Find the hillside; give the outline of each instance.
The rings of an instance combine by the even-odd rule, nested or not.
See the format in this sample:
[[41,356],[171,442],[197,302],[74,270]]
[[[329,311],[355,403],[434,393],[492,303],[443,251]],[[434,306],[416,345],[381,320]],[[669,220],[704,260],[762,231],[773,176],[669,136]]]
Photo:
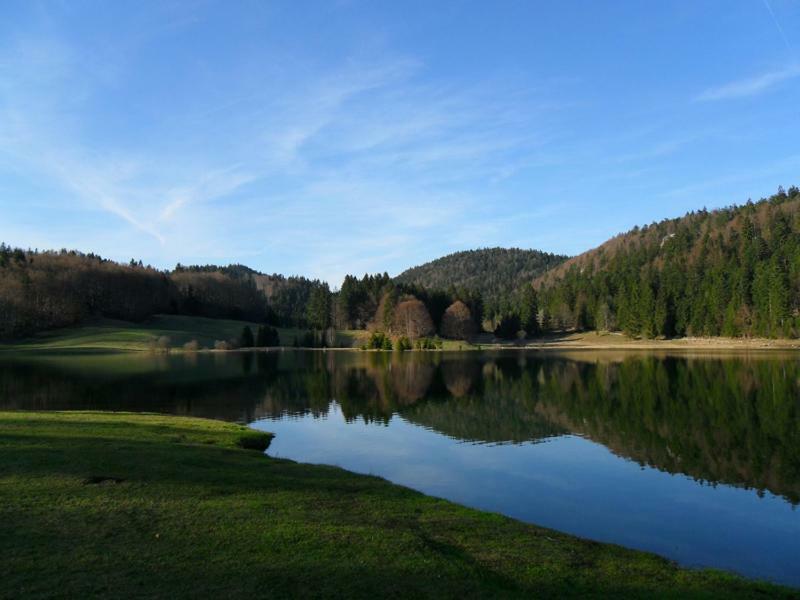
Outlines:
[[800,189],[793,187],[758,202],[711,211],[701,210],[632,230],[611,239],[599,247],[568,260],[535,279],[534,284],[540,294],[541,316],[545,326],[555,329],[583,329],[620,330],[643,337],[698,335],[796,337],[800,326]]
[[539,251],[497,247],[457,252],[407,270],[394,279],[400,283],[420,285],[432,289],[448,289],[452,287],[479,292],[482,296],[488,312],[491,313],[496,305],[511,296],[513,291],[520,287],[524,282],[528,282],[561,263],[569,257]]
[[214,265],[190,266],[177,265],[173,271],[162,271],[132,260],[124,265],[91,253],[87,254],[75,250],[37,251],[12,248],[0,242],[0,339],[18,339],[38,332],[84,324],[94,319],[103,318],[140,323],[157,314],[166,314],[272,323],[286,327],[305,327],[307,318],[306,308],[313,291],[324,286],[321,282],[299,277],[285,277],[281,275],[265,275],[241,265],[218,266]]

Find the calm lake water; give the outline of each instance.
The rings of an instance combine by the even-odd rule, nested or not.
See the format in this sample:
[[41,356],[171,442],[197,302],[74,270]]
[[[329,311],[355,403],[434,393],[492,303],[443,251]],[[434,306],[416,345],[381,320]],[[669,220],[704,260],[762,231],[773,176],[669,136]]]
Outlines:
[[93,409],[167,412],[245,422],[277,434],[267,453],[304,462],[334,464],[357,472],[374,474],[433,495],[593,539],[656,552],[690,566],[713,566],[800,587],[800,362],[797,355],[699,357],[612,353],[557,355],[534,353],[395,354],[285,351],[265,353],[182,356],[122,355],[41,356],[34,358],[0,358],[0,409]]

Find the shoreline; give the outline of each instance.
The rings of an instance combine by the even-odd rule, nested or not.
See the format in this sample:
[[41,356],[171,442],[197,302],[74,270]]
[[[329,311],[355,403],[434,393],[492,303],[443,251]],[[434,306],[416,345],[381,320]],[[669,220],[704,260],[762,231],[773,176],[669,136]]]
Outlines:
[[589,332],[557,336],[540,341],[535,339],[519,344],[500,344],[496,347],[517,347],[521,349],[543,350],[669,350],[708,351],[731,350],[756,351],[783,351],[800,350],[800,339],[736,338],[714,337],[690,337],[667,339],[635,339],[626,337],[622,334]]
[[[366,330],[337,330],[338,346],[323,348],[297,346],[285,342],[298,337],[302,332],[291,330],[281,330],[282,346],[218,349],[211,347],[213,340],[231,336],[242,323],[201,319],[180,319],[172,316],[166,323],[161,319],[156,319],[152,328],[142,328],[130,323],[112,322],[93,324],[62,330],[56,330],[13,342],[0,343],[0,355],[19,354],[92,353],[98,354],[111,353],[178,354],[187,355],[202,354],[290,351],[295,350],[368,352],[391,353],[399,350],[362,349],[361,345],[369,334]],[[551,332],[531,339],[502,340],[489,333],[480,334],[468,340],[440,339],[443,347],[430,349],[408,349],[401,352],[445,353],[485,351],[582,352],[588,351],[707,352],[794,352],[800,350],[800,339],[737,338],[717,337],[689,337],[666,339],[639,339],[615,332],[590,332]],[[178,342],[168,347],[152,348],[152,340],[158,336],[164,336]],[[201,340],[201,347],[195,350],[183,347],[188,340]],[[217,330],[221,325],[226,331]]]
[[[107,319],[98,319],[73,327],[44,331],[27,338],[0,343],[0,355],[19,353],[29,354],[78,353],[126,353],[130,352],[160,354],[167,352],[177,354],[280,351],[293,350],[391,352],[387,350],[361,350],[370,335],[368,330],[336,330],[336,348],[311,348],[295,346],[308,332],[304,330],[279,328],[279,345],[271,347],[214,349],[217,342],[227,340],[232,343],[241,333],[244,327],[254,328],[259,325],[251,322],[157,314],[141,324]],[[561,331],[544,333],[529,339],[502,340],[487,332],[477,334],[466,340],[439,339],[440,348],[425,350],[410,349],[403,352],[433,352],[518,351],[556,352],[571,351],[692,351],[696,352],[725,351],[767,352],[800,350],[800,339],[733,338],[719,337],[690,337],[667,339],[636,339],[619,332],[594,332]],[[191,342],[199,345],[196,350],[185,347]]]
[[727,338],[679,338],[667,340],[627,340],[616,342],[584,342],[573,340],[565,340],[541,342],[530,341],[526,343],[508,342],[478,344],[463,342],[463,347],[456,348],[391,350],[373,349],[364,349],[356,347],[309,347],[285,346],[219,349],[208,348],[195,350],[176,348],[155,351],[147,349],[107,346],[90,346],[34,347],[10,344],[0,346],[0,355],[23,354],[56,354],[60,353],[174,355],[231,354],[287,352],[295,351],[342,352],[391,354],[484,352],[489,351],[532,351],[536,352],[593,351],[648,351],[723,352],[800,352],[800,340],[777,340],[759,339],[739,340]]
[[230,349],[203,349],[190,351],[180,348],[158,351],[121,347],[80,347],[36,348],[10,345],[0,348],[0,356],[76,354],[96,355],[125,354],[160,356],[174,355],[179,356],[290,352],[294,351],[315,352],[338,352],[388,354],[448,354],[503,351],[510,352],[562,353],[567,352],[623,352],[718,353],[800,353],[800,343],[783,344],[765,343],[752,343],[740,344],[724,340],[682,340],[649,341],[620,343],[586,344],[571,342],[554,342],[521,344],[515,343],[502,343],[471,345],[465,344],[463,348],[389,350],[352,348],[348,347],[330,347],[326,348],[285,346]]
[[[37,595],[57,585],[64,594],[87,597],[107,591],[176,598],[220,593],[230,597],[251,597],[267,588],[279,596],[313,594],[370,597],[390,591],[396,596],[525,597],[543,593],[554,596],[619,595],[714,595],[794,597],[795,589],[714,569],[685,568],[655,554],[589,540],[433,497],[373,476],[266,456],[261,451],[268,435],[240,425],[205,419],[154,414],[98,412],[0,411],[0,443],[5,449],[0,459],[16,489],[6,488],[0,548],[6,546],[8,574],[0,583],[0,596]],[[152,564],[161,564],[159,578],[152,578]],[[49,560],[38,560],[46,541]]]

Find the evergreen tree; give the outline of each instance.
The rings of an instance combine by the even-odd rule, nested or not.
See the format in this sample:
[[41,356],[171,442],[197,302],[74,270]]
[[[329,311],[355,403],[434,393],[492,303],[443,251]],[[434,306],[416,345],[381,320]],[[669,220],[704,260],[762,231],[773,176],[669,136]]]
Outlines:
[[240,335],[239,342],[239,346],[243,348],[250,348],[254,346],[254,339],[252,331],[249,326],[244,326]]
[[260,325],[257,330],[255,341],[255,347],[266,347],[270,344],[267,343],[267,334],[265,325]]
[[255,345],[258,347],[272,347],[281,345],[278,331],[275,328],[268,325],[261,325],[257,331]]
[[529,335],[534,335],[539,332],[538,315],[538,296],[532,285],[524,285],[518,295],[518,304],[517,308],[521,328]]
[[722,334],[724,336],[731,337],[735,337],[739,335],[739,330],[737,322],[737,307],[734,300],[731,300],[726,308],[723,321]]
[[768,299],[769,321],[769,335],[772,337],[780,337],[786,334],[788,330],[788,322],[789,312],[788,308],[789,302],[788,288],[785,275],[782,268],[777,258],[773,258],[770,262],[769,271],[769,286]]
[[496,327],[494,333],[496,337],[507,339],[514,339],[521,328],[519,316],[515,313],[511,313],[503,316]]
[[327,284],[321,284],[313,289],[308,302],[306,316],[308,322],[311,328],[315,330],[326,330],[330,323],[330,318],[331,296]]

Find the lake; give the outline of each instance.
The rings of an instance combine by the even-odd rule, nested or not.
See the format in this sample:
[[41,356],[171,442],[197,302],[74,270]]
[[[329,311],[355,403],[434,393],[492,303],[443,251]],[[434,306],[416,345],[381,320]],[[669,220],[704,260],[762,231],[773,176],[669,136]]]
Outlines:
[[659,553],[688,566],[712,566],[800,587],[800,362],[797,355],[759,354],[718,356],[662,355],[615,352],[558,354],[513,351],[489,353],[392,353],[276,351],[272,352],[182,355],[134,354],[0,357],[0,409],[87,409],[164,412],[244,422],[277,434],[267,454],[305,462],[333,464],[362,473],[374,474],[436,496],[596,540]]

